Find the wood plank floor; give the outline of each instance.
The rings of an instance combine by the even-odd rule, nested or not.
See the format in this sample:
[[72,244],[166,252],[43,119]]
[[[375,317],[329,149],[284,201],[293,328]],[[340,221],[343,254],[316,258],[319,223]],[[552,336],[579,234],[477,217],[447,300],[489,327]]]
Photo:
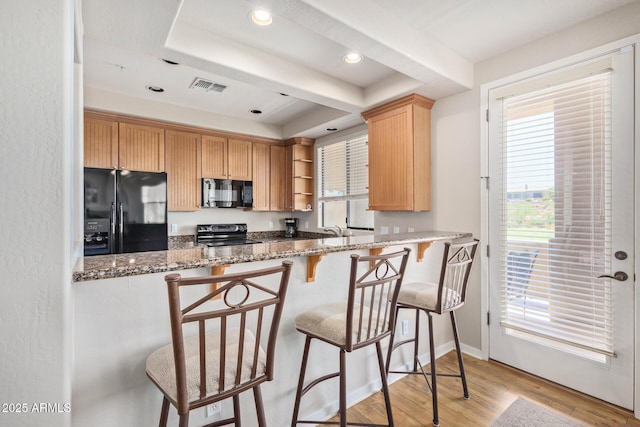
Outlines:
[[[548,409],[565,415],[587,426],[613,426],[640,427],[640,420],[635,419],[632,412],[604,402],[515,369],[494,361],[484,361],[465,355],[464,359],[468,385],[471,397],[469,401],[462,397],[462,387],[459,379],[440,377],[438,381],[440,426],[489,426],[513,402],[519,397],[532,401]],[[399,427],[420,427],[432,425],[431,395],[422,377],[418,375],[408,375],[391,385],[390,389],[395,424]],[[378,393],[350,408],[348,412],[350,422],[385,424],[386,418],[382,393]],[[457,373],[457,361],[453,351],[438,359],[438,372],[449,373]],[[337,416],[331,421],[338,421]]]

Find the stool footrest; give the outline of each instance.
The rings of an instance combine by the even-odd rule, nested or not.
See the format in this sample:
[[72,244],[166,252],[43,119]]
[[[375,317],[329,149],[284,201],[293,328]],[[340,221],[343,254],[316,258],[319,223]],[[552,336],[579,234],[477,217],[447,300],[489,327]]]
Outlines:
[[303,388],[301,392],[301,396],[305,395],[304,394],[315,386],[324,381],[332,378],[339,377],[340,373],[338,372],[334,372],[336,373],[328,374],[326,375],[318,378],[310,382],[308,385]]
[[202,427],[219,427],[231,424],[235,424],[235,418],[226,418],[228,419],[221,420],[208,424]]
[[399,341],[393,344],[391,352],[392,351],[393,351],[397,348],[405,344],[415,342],[416,340],[416,338],[411,338],[405,340]]
[[[431,376],[431,374],[427,372],[409,371],[389,370],[389,373],[398,374],[405,374],[420,375],[424,375]],[[440,377],[447,377],[462,378],[462,374],[450,374],[438,373],[437,376]]]

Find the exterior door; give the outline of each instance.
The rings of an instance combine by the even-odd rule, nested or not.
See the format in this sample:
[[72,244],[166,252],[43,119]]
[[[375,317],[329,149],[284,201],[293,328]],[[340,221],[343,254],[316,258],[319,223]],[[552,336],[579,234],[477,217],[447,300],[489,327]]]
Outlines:
[[489,258],[490,358],[507,364],[626,408],[633,409],[634,363],[634,199],[633,48],[627,48],[565,69],[489,91]]

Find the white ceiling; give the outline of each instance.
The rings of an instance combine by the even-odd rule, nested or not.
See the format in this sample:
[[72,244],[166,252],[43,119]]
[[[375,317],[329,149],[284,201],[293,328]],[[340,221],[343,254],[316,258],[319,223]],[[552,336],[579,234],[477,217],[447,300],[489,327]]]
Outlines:
[[[257,121],[281,127],[283,139],[293,136],[318,137],[327,134],[329,126],[343,129],[362,123],[360,112],[389,100],[414,92],[436,99],[473,88],[473,65],[539,38],[637,0],[253,0],[83,0],[84,48],[84,84],[89,87],[184,106],[248,121]],[[222,93],[196,91],[188,88],[197,76],[228,86]],[[258,28],[247,15],[256,7],[265,7],[273,13],[273,25]],[[365,55],[361,63],[350,65],[342,62],[342,56],[352,50]],[[146,89],[149,85],[163,87],[164,93],[153,93]],[[179,65],[168,65],[162,58],[177,61]],[[260,116],[249,113],[253,109],[262,110]]]

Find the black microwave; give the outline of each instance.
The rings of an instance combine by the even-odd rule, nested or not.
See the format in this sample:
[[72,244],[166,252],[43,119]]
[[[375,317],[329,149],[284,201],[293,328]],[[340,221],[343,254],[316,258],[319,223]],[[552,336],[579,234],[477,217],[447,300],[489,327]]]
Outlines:
[[202,178],[202,207],[235,208],[241,207],[250,208],[253,204],[253,190],[252,181],[246,181],[222,179]]

